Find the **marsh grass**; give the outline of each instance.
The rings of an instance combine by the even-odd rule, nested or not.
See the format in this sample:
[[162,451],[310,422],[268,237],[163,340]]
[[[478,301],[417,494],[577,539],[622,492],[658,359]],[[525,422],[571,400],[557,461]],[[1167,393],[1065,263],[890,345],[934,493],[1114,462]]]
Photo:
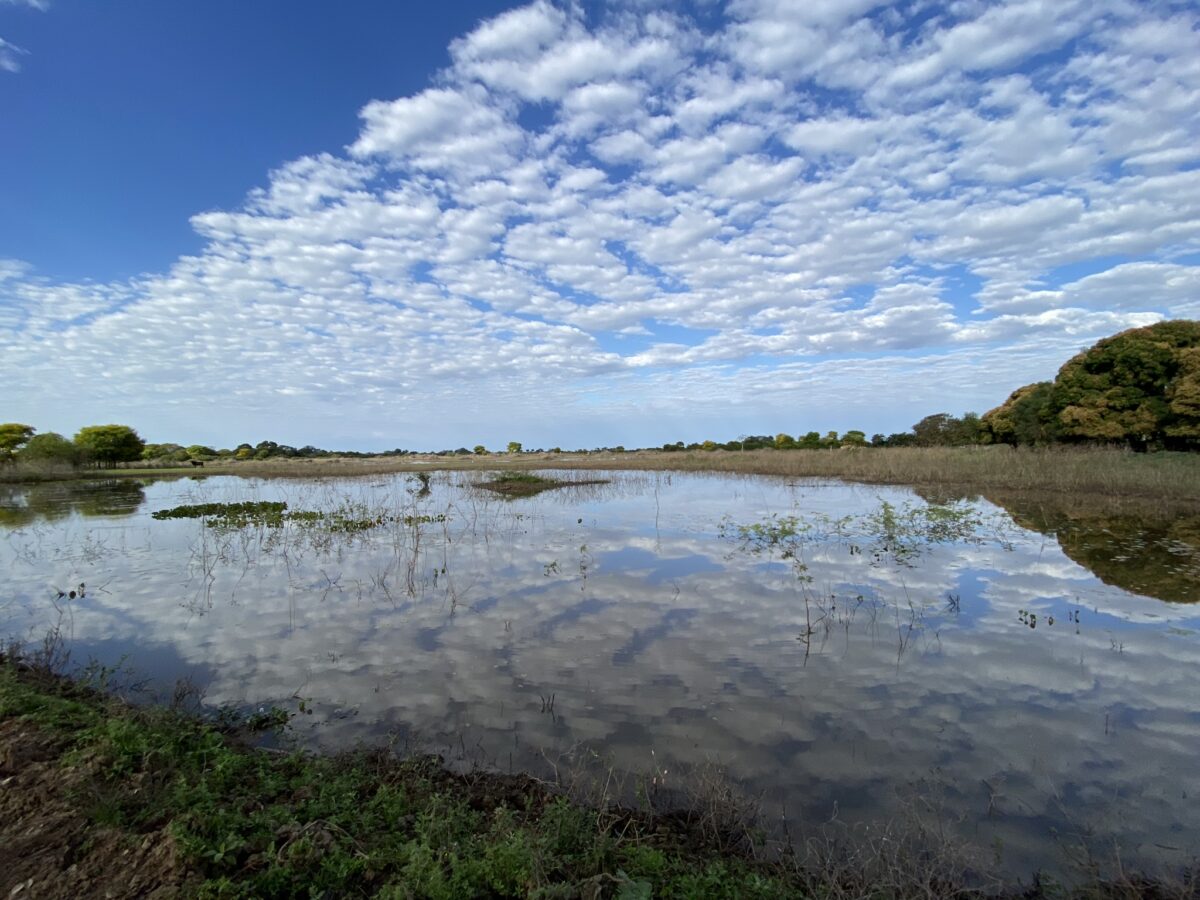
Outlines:
[[[643,470],[755,474],[794,478],[838,479],[856,482],[950,488],[979,492],[987,490],[1032,491],[1122,496],[1200,504],[1200,453],[1139,453],[1099,447],[1014,448],[993,446],[952,448],[861,448],[840,450],[662,451],[653,450],[624,453],[528,453],[502,457],[505,470]],[[37,471],[12,465],[0,468],[0,481],[21,481],[105,477],[190,476],[237,475],[261,478],[320,478],[372,476],[403,472],[458,471],[495,471],[498,457],[449,457],[412,455],[404,457],[242,461],[213,461],[203,470],[143,467],[105,470]]]
[[223,502],[183,505],[151,513],[155,520],[182,519],[199,519],[208,527],[225,530],[234,530],[250,526],[270,528],[280,528],[289,523],[333,533],[360,533],[398,522],[408,526],[446,521],[446,515],[394,515],[347,502],[329,511],[301,510],[288,510],[288,503],[279,501],[248,501],[232,503]]
[[986,514],[972,502],[958,501],[893,504],[885,500],[867,514],[834,517],[821,513],[782,516],[773,515],[759,522],[741,525],[727,518],[719,524],[720,537],[738,542],[742,550],[757,554],[777,555],[784,560],[799,560],[802,546],[836,541],[847,546],[853,555],[864,554],[877,565],[887,561],[909,566],[934,545],[959,542],[977,544],[993,539],[1006,548],[1012,548],[1006,536],[1006,523],[1003,516]]
[[614,468],[648,468],[771,475],[792,478],[828,478],[868,483],[965,488],[977,491],[993,489],[1120,495],[1200,502],[1200,454],[1170,453],[1144,454],[1097,448],[1013,449],[1004,447],[973,447],[965,448],[881,448],[830,450],[664,453],[627,460],[613,460],[607,464]]
[[607,484],[607,479],[568,479],[552,478],[526,471],[505,470],[499,473],[489,480],[477,482],[476,486],[508,498],[533,496],[548,490],[585,485]]

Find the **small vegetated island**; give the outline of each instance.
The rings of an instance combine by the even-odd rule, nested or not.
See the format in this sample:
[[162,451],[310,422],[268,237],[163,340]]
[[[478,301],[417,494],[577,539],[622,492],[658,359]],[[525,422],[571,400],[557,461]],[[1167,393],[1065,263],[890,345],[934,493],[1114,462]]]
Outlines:
[[477,486],[507,498],[532,496],[548,490],[583,485],[606,484],[608,479],[595,479],[567,480],[538,475],[530,472],[504,471],[489,480],[479,482]]

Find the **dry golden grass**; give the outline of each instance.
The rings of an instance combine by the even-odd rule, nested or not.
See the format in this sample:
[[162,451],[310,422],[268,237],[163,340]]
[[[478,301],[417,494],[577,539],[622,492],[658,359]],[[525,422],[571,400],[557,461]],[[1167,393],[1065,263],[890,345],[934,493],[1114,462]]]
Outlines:
[[[349,477],[438,470],[565,469],[645,470],[755,474],[794,478],[826,478],[868,483],[984,490],[1038,491],[1193,502],[1200,502],[1200,454],[1172,453],[1140,454],[1104,448],[1013,449],[999,446],[952,448],[863,448],[846,450],[662,451],[652,450],[623,453],[531,453],[449,457],[422,455],[362,459],[345,457],[234,462],[222,460],[207,463],[204,468],[136,468],[78,472],[74,477],[136,477],[182,475],[234,475],[265,478]],[[11,466],[3,480],[39,480],[38,475],[25,479]],[[64,477],[58,472],[45,474],[51,478]]]

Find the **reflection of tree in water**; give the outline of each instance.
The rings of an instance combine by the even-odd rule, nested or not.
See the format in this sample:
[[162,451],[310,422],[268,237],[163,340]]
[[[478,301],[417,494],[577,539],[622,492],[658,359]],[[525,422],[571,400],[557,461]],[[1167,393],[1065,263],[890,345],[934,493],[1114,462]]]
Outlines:
[[1055,537],[1064,553],[1105,583],[1136,593],[1172,602],[1200,602],[1200,511],[1193,507],[1172,510],[1160,504],[1103,498],[1051,495],[987,493],[986,499],[1004,508],[1019,526]]
[[125,516],[135,513],[145,501],[144,483],[126,478],[94,481],[51,482],[25,485],[0,485],[0,527],[20,527],[43,522],[49,523],[61,520],[76,512],[84,516]]

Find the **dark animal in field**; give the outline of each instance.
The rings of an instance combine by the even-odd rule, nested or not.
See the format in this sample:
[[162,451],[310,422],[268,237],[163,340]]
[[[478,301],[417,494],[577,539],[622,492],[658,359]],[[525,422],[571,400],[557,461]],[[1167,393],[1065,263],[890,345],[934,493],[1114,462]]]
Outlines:
[[193,467],[204,467],[204,461],[194,459],[189,461]]

